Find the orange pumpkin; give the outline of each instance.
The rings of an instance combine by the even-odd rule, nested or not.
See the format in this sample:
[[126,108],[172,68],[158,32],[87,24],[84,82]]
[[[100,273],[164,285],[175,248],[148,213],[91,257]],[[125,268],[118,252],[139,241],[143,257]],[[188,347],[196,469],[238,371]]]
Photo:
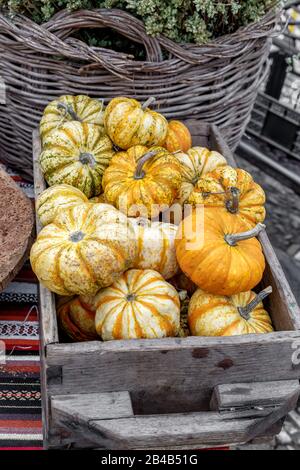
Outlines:
[[266,227],[259,223],[252,231],[247,231],[248,226],[237,217],[223,209],[199,209],[193,211],[179,226],[175,242],[177,259],[181,269],[197,286],[208,292],[219,295],[231,295],[250,290],[260,282],[265,268],[265,261],[260,242],[254,237]]
[[74,341],[89,341],[99,339],[96,331],[95,322],[95,311],[90,310],[80,297],[61,297],[58,302],[57,311],[58,322],[62,330]]
[[269,286],[257,295],[251,291],[244,292],[228,297],[210,294],[199,289],[195,292],[190,301],[188,309],[188,323],[192,335],[201,336],[229,336],[246,334],[265,333],[273,332],[272,322],[270,317],[263,305],[262,300],[273,291]]
[[169,152],[174,152],[180,150],[184,152],[188,151],[192,145],[192,138],[189,130],[181,121],[173,120],[168,123],[168,127],[167,136],[165,141],[164,146]]
[[258,223],[263,222],[266,214],[264,206],[265,200],[265,194],[262,188],[258,184],[254,182],[252,176],[245,170],[225,165],[227,166],[221,166],[201,177],[198,181],[193,191],[188,198],[188,203],[194,205],[203,205],[206,207],[225,207],[230,213],[234,214],[253,228]]
[[181,182],[181,168],[177,158],[162,147],[155,147],[148,149],[140,145],[132,147],[126,152],[117,152],[111,161],[103,176],[102,184],[106,201],[128,215],[134,217],[142,216],[146,218],[155,217],[161,212],[170,206],[176,198]]

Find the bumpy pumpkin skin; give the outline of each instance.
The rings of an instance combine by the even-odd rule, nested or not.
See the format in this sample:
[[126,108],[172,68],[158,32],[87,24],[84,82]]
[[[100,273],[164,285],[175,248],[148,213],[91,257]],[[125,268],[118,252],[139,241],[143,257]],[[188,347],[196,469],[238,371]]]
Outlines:
[[48,225],[42,229],[32,247],[30,257],[32,268],[42,284],[55,293],[62,295],[80,294],[85,295],[93,295],[101,288],[112,284],[124,271],[133,266],[136,258],[136,244],[134,231],[126,216],[108,204],[92,204],[88,203],[72,207],[59,213],[54,222]]
[[61,126],[58,130],[54,131],[45,139],[43,152],[41,153],[39,161],[46,180],[49,186],[62,183],[69,184],[79,189],[89,198],[96,196],[102,192],[102,187],[101,183],[104,170],[106,169],[114,153],[112,143],[107,136],[102,136],[98,126],[92,124],[76,122],[70,122]]
[[104,118],[104,123],[107,134],[118,148],[126,150],[133,146],[138,145],[151,146],[162,145],[165,141],[168,129],[168,121],[160,114],[147,108],[144,110],[141,105],[137,100],[123,97],[119,97],[111,100],[106,108]]
[[79,296],[69,298],[63,297],[59,299],[57,307],[57,315],[59,324],[61,328],[72,340],[77,342],[86,341],[91,341],[99,339],[99,338],[96,332],[95,323],[95,316],[96,312],[88,309],[81,300]]
[[151,222],[147,219],[130,219],[135,231],[137,242],[137,250],[138,248],[137,260],[135,264],[135,268],[140,269],[152,269],[160,273],[165,279],[169,279],[176,274],[179,268],[176,257],[175,244],[175,239],[178,227],[172,224],[157,222]]
[[47,225],[52,222],[60,211],[73,206],[84,203],[88,202],[87,198],[81,191],[74,187],[66,184],[59,185],[55,185],[48,188],[40,194],[36,201],[36,211],[40,221],[43,226]]
[[256,294],[251,291],[244,292],[230,297],[213,295],[198,289],[193,295],[190,301],[188,311],[188,323],[192,335],[199,336],[229,336],[260,333],[268,333],[273,331],[272,322],[270,316],[264,308],[262,301],[250,314],[250,318],[247,320],[242,317],[238,311],[238,307],[245,307],[255,298]]
[[236,246],[230,246],[225,240],[225,235],[244,232],[248,230],[248,225],[234,215],[222,209],[205,209],[201,217],[195,209],[190,216],[186,217],[179,226],[175,242],[177,259],[181,269],[197,286],[206,291],[218,295],[231,295],[251,290],[261,281],[265,267],[265,261],[260,242],[255,238],[239,241]]
[[209,149],[202,147],[194,147],[189,149],[186,153],[182,152],[175,154],[180,163],[182,168],[182,182],[179,194],[179,202],[182,204],[186,203],[199,179],[204,177],[204,176],[217,168],[227,165],[226,159],[219,153],[215,151],[210,151]]
[[102,183],[106,200],[117,208],[131,217],[157,217],[160,212],[171,205],[177,196],[181,181],[181,177],[180,166],[176,157],[161,147],[152,147],[149,151],[153,151],[157,150],[157,154],[150,159],[144,164],[143,169],[145,175],[143,179],[134,179],[138,160],[148,151],[146,147],[140,146],[131,147],[127,152],[119,152],[113,157],[109,166],[104,173]]
[[168,123],[168,130],[167,134],[166,139],[163,146],[170,152],[174,152],[180,150],[186,152],[191,148],[192,144],[192,138],[189,130],[181,121],[173,120]]
[[44,111],[40,124],[40,135],[42,143],[43,144],[45,140],[52,132],[60,127],[65,123],[71,121],[76,121],[85,122],[97,125],[102,135],[105,135],[104,126],[104,103],[96,99],[93,99],[85,95],[79,95],[75,96],[71,95],[64,95],[59,98],[54,100],[48,104]]
[[[225,207],[228,200],[230,188],[234,187],[239,190],[239,211],[235,214],[250,226],[248,227],[253,227],[258,223],[264,221],[266,214],[264,206],[265,200],[265,194],[263,190],[258,184],[254,182],[251,175],[243,169],[238,169],[228,166],[224,166],[218,168],[200,179],[197,183],[194,190],[187,201],[191,204],[204,204],[205,207]],[[228,197],[225,196],[224,191],[228,193]]]
[[97,294],[95,302],[97,307],[95,324],[98,333],[104,341],[115,339],[130,339],[153,338],[160,338],[168,336],[176,336],[179,330],[180,322],[180,302],[178,294],[172,285],[166,282],[159,273],[153,270],[142,270],[132,269],[123,274],[113,285],[101,291]]

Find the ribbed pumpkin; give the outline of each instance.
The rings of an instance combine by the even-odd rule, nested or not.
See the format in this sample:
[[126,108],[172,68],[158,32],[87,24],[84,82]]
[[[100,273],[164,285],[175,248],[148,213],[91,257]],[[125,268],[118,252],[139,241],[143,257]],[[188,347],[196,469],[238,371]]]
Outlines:
[[159,338],[169,336],[176,336],[179,330],[180,314],[180,302],[178,294],[172,285],[166,282],[159,273],[153,270],[142,270],[132,269],[123,274],[113,285],[101,291],[96,296],[95,304],[97,308],[95,322],[97,331],[103,340],[122,339]]
[[273,289],[267,288],[257,295],[253,292],[249,291],[228,297],[212,295],[199,289],[194,293],[190,301],[188,311],[188,323],[192,335],[201,336],[228,336],[259,333],[268,333],[273,331],[272,322],[270,316],[264,308],[262,301]]
[[36,211],[40,221],[42,225],[46,225],[52,222],[60,211],[73,206],[84,203],[88,202],[87,198],[81,191],[74,187],[70,185],[64,184],[60,184],[48,188],[40,194],[36,201]]
[[176,257],[175,246],[175,239],[178,227],[172,224],[159,222],[151,222],[147,219],[130,219],[133,225],[136,234],[138,253],[135,268],[142,269],[152,269],[157,271],[166,279],[168,279],[175,275],[179,269]]
[[105,128],[108,135],[114,143],[121,149],[125,150],[136,145],[152,146],[157,145],[162,145],[165,141],[168,129],[168,121],[160,114],[151,110],[147,107],[152,101],[152,99],[147,100],[142,106],[138,101],[134,99],[123,97],[117,97],[110,101],[105,111],[104,120]]
[[40,136],[43,143],[50,133],[62,126],[66,122],[71,121],[88,122],[97,125],[102,135],[104,135],[104,109],[103,102],[96,99],[93,99],[85,95],[79,95],[75,96],[71,95],[64,95],[59,98],[54,100],[48,104],[44,111],[40,124]]
[[258,184],[254,182],[252,177],[246,170],[235,168],[228,166],[224,166],[216,169],[199,180],[196,185],[188,200],[189,204],[203,204],[207,207],[225,207],[230,212],[235,214],[250,226],[253,227],[258,223],[264,221],[266,215],[264,206],[265,200],[265,194],[262,188]]
[[265,227],[260,223],[253,229],[247,232],[248,226],[234,215],[223,209],[201,209],[192,211],[190,216],[186,217],[179,226],[175,242],[177,259],[182,271],[199,287],[208,292],[219,295],[231,295],[250,290],[261,281],[265,266],[265,261],[260,242],[255,237]]
[[93,295],[101,288],[110,285],[126,270],[134,265],[136,254],[136,244],[134,231],[126,216],[108,204],[92,204],[88,203],[72,207],[59,213],[53,223],[48,225],[42,229],[32,247],[30,257],[32,268],[42,284],[55,293],[62,295],[70,295],[74,294]]
[[62,331],[75,341],[91,341],[99,338],[96,332],[95,323],[95,311],[89,310],[85,304],[82,301],[80,297],[76,296],[77,297],[61,297],[58,302],[57,311],[58,322]]
[[148,151],[146,147],[140,146],[131,147],[127,152],[119,152],[113,157],[109,166],[104,173],[102,183],[106,200],[128,215],[134,217],[155,217],[163,210],[172,204],[176,197],[181,183],[181,178],[180,165],[176,157],[163,148],[159,147],[153,147]]
[[170,152],[174,152],[180,150],[184,152],[188,151],[192,145],[192,138],[189,130],[181,121],[173,120],[168,123],[168,130],[167,134],[166,139],[163,146]]
[[63,183],[69,184],[79,189],[89,198],[100,194],[102,190],[101,184],[103,172],[108,165],[114,153],[112,143],[108,137],[101,134],[99,127],[92,124],[76,122],[70,122],[64,124],[57,130],[48,135],[44,142],[44,151],[41,153],[39,161],[46,180],[50,186]]
[[182,152],[176,154],[176,157],[180,162],[182,170],[182,181],[179,194],[179,203],[184,204],[188,199],[199,179],[204,177],[208,173],[219,167],[223,167],[227,164],[226,159],[219,153],[215,151],[211,151],[206,148],[197,146],[189,149],[186,153]]

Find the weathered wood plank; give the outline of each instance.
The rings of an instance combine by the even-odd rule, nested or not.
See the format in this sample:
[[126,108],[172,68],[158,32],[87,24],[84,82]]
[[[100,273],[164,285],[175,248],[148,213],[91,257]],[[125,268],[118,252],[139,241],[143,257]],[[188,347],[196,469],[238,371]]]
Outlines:
[[191,337],[182,339],[176,338],[168,338],[160,340],[137,340],[50,345],[47,348],[47,361],[49,365],[62,365],[63,379],[61,384],[48,384],[50,394],[102,392],[127,390],[131,393],[134,409],[140,412],[174,412],[179,408],[186,411],[207,409],[213,388],[221,383],[257,382],[298,379],[300,375],[300,367],[295,346],[299,348],[300,332],[276,333],[265,335],[249,335],[241,337],[216,338]]
[[279,381],[267,382],[230,384],[218,385],[214,388],[210,406],[211,410],[225,411],[256,407],[273,407],[281,405],[287,401],[291,393],[300,392],[299,381],[295,380],[293,381]]
[[[40,327],[44,345],[58,342],[58,329],[56,316],[55,297],[50,291],[40,284],[39,286],[40,310],[40,320],[41,318]],[[38,130],[33,131],[33,152],[34,174],[34,184],[35,198],[37,198],[46,187],[45,181],[38,162],[41,149],[39,134]],[[38,234],[42,227],[37,216],[36,219],[36,229]]]
[[300,329],[300,309],[294,296],[274,250],[266,233],[262,232],[259,236],[259,239],[263,247],[263,251],[267,261],[267,265],[263,279],[263,286],[272,285],[273,289],[272,295],[269,296],[268,300],[269,308],[276,330],[283,331]]
[[202,445],[219,445],[233,443],[247,442],[253,428],[261,425],[275,411],[265,410],[253,410],[245,412],[220,413],[212,412],[162,415],[152,416],[135,416],[130,418],[108,419],[87,419],[83,413],[74,408],[64,407],[57,408],[54,400],[52,409],[56,422],[67,429],[77,430],[84,439],[89,438],[92,447],[97,447],[111,449],[154,449],[178,446],[198,447]]

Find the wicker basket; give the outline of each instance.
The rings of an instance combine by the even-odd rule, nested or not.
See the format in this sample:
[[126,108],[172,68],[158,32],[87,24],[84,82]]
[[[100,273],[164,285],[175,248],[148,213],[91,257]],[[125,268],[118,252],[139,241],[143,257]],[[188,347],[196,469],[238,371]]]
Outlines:
[[[157,108],[168,117],[183,119],[194,118],[216,123],[221,129],[231,148],[235,148],[247,124],[260,81],[265,72],[270,43],[269,38],[274,28],[276,19],[275,14],[269,13],[260,21],[240,29],[236,33],[223,37],[203,46],[191,44],[179,45],[164,37],[152,38],[146,34],[143,23],[131,15],[121,10],[98,9],[77,11],[72,13],[65,11],[58,13],[47,23],[40,26],[19,14],[11,20],[0,14],[0,74],[5,85],[5,104],[0,105],[0,132],[1,160],[22,171],[24,176],[32,179],[32,130],[38,125],[43,109],[49,101],[62,94],[87,94],[93,97],[104,98],[105,103],[115,95],[133,96],[142,101],[153,95],[157,98]],[[111,28],[133,41],[144,45],[147,57],[147,61],[138,61],[125,54],[102,48],[93,48],[71,36],[79,28]],[[163,58],[162,50],[167,51],[168,59]]]

